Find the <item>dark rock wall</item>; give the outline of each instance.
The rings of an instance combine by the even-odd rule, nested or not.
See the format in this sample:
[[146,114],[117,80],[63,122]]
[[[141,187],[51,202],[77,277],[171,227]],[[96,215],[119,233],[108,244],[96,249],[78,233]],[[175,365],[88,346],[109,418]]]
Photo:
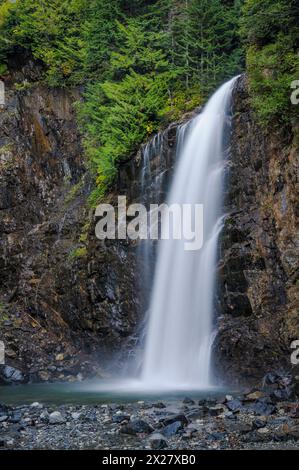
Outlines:
[[[6,80],[6,105],[0,112],[0,337],[6,344],[6,364],[22,369],[23,375],[33,380],[64,379],[73,380],[79,372],[85,375],[102,374],[107,358],[125,356],[132,342],[148,295],[147,289],[137,265],[138,244],[125,241],[98,241],[94,232],[96,222],[93,209],[88,206],[87,198],[92,187],[91,178],[85,168],[79,132],[76,123],[74,103],[81,99],[78,90],[49,89],[39,84],[37,65],[29,64],[18,66]],[[144,202],[144,193],[148,197],[159,189],[163,197],[165,177],[158,183],[162,170],[166,175],[172,166],[176,129],[175,124],[162,134],[158,146],[152,143],[142,147],[133,160],[121,166],[118,185],[105,201],[117,205],[117,195],[127,195],[129,201]],[[144,160],[144,151],[151,147],[149,161]]]
[[67,377],[71,380],[78,372],[89,373],[104,361],[90,360],[91,354],[101,351],[102,356],[112,343],[116,348],[121,338],[131,332],[135,319],[133,285],[134,271],[130,262],[130,252],[122,247],[106,246],[96,241],[92,231],[92,213],[86,202],[91,186],[82,155],[82,150],[73,105],[80,97],[78,90],[47,89],[34,80],[28,86],[24,84],[34,67],[27,67],[15,73],[6,80],[6,105],[0,112],[0,230],[1,234],[0,253],[0,331],[6,347],[6,363],[22,369],[30,378],[44,380],[50,378],[62,379]]
[[[35,380],[75,380],[77,374],[88,375],[102,374],[108,357],[124,357],[137,339],[137,331],[147,305],[150,284],[144,276],[149,258],[140,256],[140,244],[126,241],[102,241],[96,240],[94,211],[87,205],[87,198],[92,186],[91,179],[85,167],[73,104],[81,98],[78,90],[50,90],[38,83],[38,69],[30,63],[15,70],[6,82],[6,104],[0,115],[0,337],[6,344],[6,363],[21,369],[25,378]],[[290,136],[277,131],[266,134],[258,126],[249,105],[244,77],[239,81],[234,94],[234,120],[227,184],[226,209],[228,215],[222,237],[219,267],[220,286],[217,305],[219,332],[215,344],[215,354],[219,374],[231,381],[239,377],[245,380],[255,379],[272,367],[289,366],[290,341],[299,337],[296,273],[298,266],[298,253],[296,249],[296,172],[298,168],[298,155],[291,144]],[[129,202],[154,203],[164,201],[175,161],[177,131],[179,123],[175,123],[139,150],[133,159],[120,165],[118,185],[105,201],[117,205],[117,195],[127,195]]]
[[230,159],[228,164],[227,189],[225,210],[228,215],[222,236],[219,273],[221,281],[218,310],[221,315],[219,322],[220,329],[215,345],[219,374],[229,381],[239,379],[248,381],[261,376],[269,369],[285,368],[292,369],[290,343],[299,337],[298,260],[298,152],[292,142],[292,132],[279,129],[264,130],[259,127],[250,106],[246,80],[244,76],[238,81],[233,98],[233,123]]

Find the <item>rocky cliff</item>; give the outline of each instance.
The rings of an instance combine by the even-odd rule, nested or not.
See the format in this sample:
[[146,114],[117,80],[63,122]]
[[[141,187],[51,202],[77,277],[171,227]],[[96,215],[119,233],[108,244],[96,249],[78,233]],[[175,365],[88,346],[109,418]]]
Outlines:
[[246,78],[244,75],[237,83],[233,98],[233,120],[231,145],[227,171],[227,188],[225,210],[227,217],[222,237],[219,272],[221,282],[218,300],[219,324],[220,329],[215,346],[220,375],[229,381],[238,378],[242,381],[261,377],[267,370],[283,368],[296,369],[291,363],[291,341],[299,339],[299,313],[298,280],[299,255],[298,248],[298,150],[293,141],[292,129],[262,129],[258,124],[250,105]]
[[[147,259],[140,257],[140,245],[124,241],[99,242],[94,235],[95,217],[87,202],[92,183],[84,161],[73,104],[81,98],[79,90],[49,89],[40,84],[37,67],[29,64],[16,67],[6,81],[6,105],[0,112],[0,233],[0,339],[5,341],[7,363],[22,371],[21,380],[74,380],[82,376],[102,374],[107,359],[129,348],[136,339],[136,330],[144,313],[149,286],[144,276]],[[222,238],[219,268],[221,283],[218,297],[219,333],[215,345],[219,374],[234,380],[238,375],[247,380],[259,377],[271,367],[289,366],[290,341],[299,338],[298,309],[296,303],[296,270],[298,266],[296,247],[296,170],[298,166],[298,155],[291,144],[291,137],[280,132],[266,133],[260,129],[249,106],[246,82],[243,78],[234,92],[233,131],[228,171],[226,202],[227,221]],[[127,195],[129,201],[156,202],[163,200],[175,158],[177,124],[173,124],[141,149],[133,159],[121,165],[116,189],[107,197],[107,201],[116,204],[116,194]],[[2,381],[12,381],[2,375]]]
[[[74,380],[79,376],[102,375],[107,357],[122,358],[133,342],[146,296],[145,280],[140,274],[144,268],[137,266],[138,246],[133,243],[97,240],[94,232],[96,220],[87,200],[92,187],[92,178],[86,169],[73,105],[80,99],[80,90],[50,89],[40,84],[38,67],[33,63],[17,64],[5,79],[6,103],[0,114],[0,234],[0,340],[4,341],[6,349],[6,363],[22,372],[11,377],[12,370],[2,371],[2,382],[34,380]],[[134,158],[120,167],[118,182],[114,190],[107,198],[107,202],[117,205],[117,194],[126,195],[130,201],[144,201],[159,188],[162,195],[166,178],[175,154],[175,125],[164,132],[157,148],[154,141],[142,147]]]
[[[93,374],[103,365],[105,353],[118,347],[120,339],[131,333],[136,320],[134,273],[134,261],[126,247],[96,243],[92,228],[93,214],[87,203],[87,197],[91,189],[90,178],[86,172],[73,104],[81,98],[78,90],[49,89],[39,84],[37,65],[30,64],[12,70],[5,83],[6,99],[5,107],[0,112],[0,230],[1,234],[0,255],[0,311],[1,337],[6,347],[6,362],[22,371],[24,380],[68,379],[73,381],[78,373]],[[101,360],[94,358],[101,352]]]

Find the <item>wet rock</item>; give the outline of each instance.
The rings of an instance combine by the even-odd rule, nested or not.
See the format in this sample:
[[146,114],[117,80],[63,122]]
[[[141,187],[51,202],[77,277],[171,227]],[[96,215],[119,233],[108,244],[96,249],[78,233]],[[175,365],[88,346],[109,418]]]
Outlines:
[[166,408],[166,405],[162,402],[156,402],[155,404],[154,402],[152,406],[155,408],[162,409]]
[[207,401],[206,399],[201,399],[198,401],[198,405],[201,407],[206,405]]
[[187,426],[189,422],[187,418],[184,414],[177,414],[164,418],[161,420],[165,426],[176,422],[180,422],[182,425],[183,426]]
[[40,418],[41,422],[46,423],[49,421],[49,414],[47,410],[45,410],[40,414]]
[[258,400],[254,403],[253,408],[254,413],[258,415],[268,416],[276,412],[276,408],[273,404],[266,400],[261,399],[259,400]]
[[[283,129],[262,129],[252,111],[247,77],[243,74],[236,83],[232,98],[233,114],[230,147],[230,166],[227,176],[228,182],[224,204],[227,216],[220,238],[220,246],[218,303],[222,316],[219,322],[219,330],[213,346],[216,365],[220,374],[224,371],[226,381],[237,384],[243,377],[249,383],[255,383],[267,372],[290,367],[290,355],[289,346],[292,340],[299,337],[298,304],[296,284],[296,272],[298,268],[298,260],[293,255],[297,242],[296,222],[298,218],[296,202],[298,193],[296,174],[298,166],[298,153],[293,144],[293,130],[289,134]],[[275,384],[276,377],[267,376],[268,383]]]
[[217,404],[217,399],[212,397],[208,397],[205,402],[206,406],[213,406]]
[[152,450],[160,450],[166,448],[168,445],[167,441],[163,435],[159,433],[155,433],[149,437],[149,444]]
[[217,416],[223,413],[224,409],[224,406],[219,404],[220,405],[214,405],[216,406],[209,407],[208,412],[210,416]]
[[263,383],[266,385],[272,385],[276,383],[279,379],[279,375],[278,375],[274,373],[270,372],[266,374],[263,379]]
[[122,414],[117,415],[117,414],[113,416],[112,421],[112,422],[117,423],[122,423],[126,421],[127,423],[130,419],[130,415]]
[[269,434],[270,433],[270,429],[265,426],[265,427],[257,429],[257,433],[261,435]]
[[235,398],[231,395],[226,395],[225,398],[225,402],[228,402],[233,400]]
[[[224,395],[221,395],[223,396],[218,396],[217,399],[217,403],[220,404],[225,404],[227,400],[228,401],[226,397],[228,396]],[[229,398],[232,400],[233,398],[234,397]]]
[[225,427],[231,432],[235,432],[239,434],[244,434],[249,432],[252,431],[252,427],[251,423],[242,422],[238,421],[231,421],[228,426]]
[[265,420],[259,419],[255,419],[257,420],[253,420],[252,425],[253,429],[259,429],[265,427],[267,423],[266,422]]
[[224,413],[224,417],[231,420],[236,420],[237,418],[237,417],[232,411],[228,411]]
[[232,399],[234,400],[229,401],[226,403],[226,407],[231,411],[235,413],[240,411],[243,407],[243,406],[240,400],[236,399]]
[[206,416],[208,412],[208,408],[206,407],[202,407],[200,408],[196,408],[189,410],[186,414],[187,419],[192,421],[193,420],[201,419],[205,416]]
[[5,385],[11,385],[20,383],[24,383],[26,379],[22,372],[19,370],[7,365],[0,365],[0,384]]
[[9,407],[5,405],[0,403],[0,416],[4,414],[7,414],[10,408]]
[[209,439],[207,440],[216,440],[216,441],[225,439],[227,437],[227,433],[223,432],[211,432],[213,433],[208,434],[207,438]]
[[185,397],[183,400],[183,403],[187,405],[193,405],[195,404],[194,400],[189,397]]
[[285,401],[290,400],[288,399],[292,398],[293,394],[292,390],[288,388],[284,388],[286,389],[277,389],[272,392],[270,396],[274,402]]
[[127,424],[122,426],[121,425],[120,432],[124,434],[129,434],[133,435],[141,433],[145,433],[147,434],[153,432],[153,429],[146,421],[139,419],[131,421]]
[[16,424],[20,422],[22,418],[22,413],[17,411],[14,411],[9,418],[9,422],[12,423]]
[[49,416],[49,423],[53,425],[57,424],[61,424],[65,423],[65,420],[61,413],[58,411],[53,411]]
[[38,402],[34,402],[29,406],[32,408],[37,409],[41,409],[43,408],[43,404],[42,404]]
[[176,434],[181,430],[183,429],[183,426],[181,421],[176,421],[172,423],[163,428],[162,432],[164,436],[168,438]]
[[[280,448],[281,444],[287,442],[288,447],[296,448],[299,437],[297,420],[290,418],[291,405],[296,407],[296,403],[287,403],[279,410],[285,413],[267,417],[254,417],[251,409],[251,414],[242,411],[237,414],[232,414],[235,420],[214,418],[206,413],[203,419],[194,420],[185,427],[179,420],[166,425],[159,419],[164,410],[154,410],[151,406],[148,410],[146,401],[142,407],[136,403],[120,405],[91,406],[87,405],[80,406],[61,406],[54,411],[53,407],[44,406],[43,410],[29,406],[11,407],[7,410],[7,418],[20,412],[23,417],[19,423],[13,423],[8,419],[0,425],[0,439],[4,440],[4,447],[12,447],[18,449],[65,449],[69,448],[80,449],[90,448],[105,449],[127,449],[146,448],[159,449],[170,448],[205,449],[252,448],[252,443],[257,448],[264,448],[268,445],[272,448]],[[49,423],[49,413],[51,414],[58,412],[65,418],[63,423],[55,426]],[[113,422],[113,415],[120,416],[131,416],[131,420],[127,424],[119,425]],[[165,415],[163,419],[175,417],[175,413],[171,415]],[[181,400],[177,400],[177,407],[181,407]],[[88,418],[97,415],[97,421]],[[128,431],[128,426],[132,426],[128,433],[123,431]],[[264,427],[265,431],[257,432]],[[8,444],[12,439],[14,444]],[[263,424],[258,423],[259,419]]]
[[263,398],[265,396],[264,392],[260,391],[255,391],[246,395],[245,398],[246,401],[254,401]]

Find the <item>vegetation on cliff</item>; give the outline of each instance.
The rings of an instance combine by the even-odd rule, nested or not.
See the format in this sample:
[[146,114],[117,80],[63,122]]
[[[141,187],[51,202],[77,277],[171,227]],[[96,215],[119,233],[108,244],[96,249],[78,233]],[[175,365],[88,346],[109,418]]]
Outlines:
[[97,189],[91,199],[96,200],[103,195],[115,176],[118,161],[128,158],[146,137],[170,121],[200,104],[216,86],[228,78],[244,70],[246,57],[253,103],[263,123],[271,121],[288,122],[296,110],[290,105],[290,87],[292,80],[298,78],[298,2],[294,0],[150,0],[133,0],[129,2],[122,0],[0,0],[0,73],[5,74],[10,57],[17,52],[24,53],[45,64],[45,79],[50,86],[73,86],[84,85],[84,102],[78,105],[78,116],[83,131],[86,154],[97,176]]
[[247,0],[244,5],[241,21],[241,33],[246,45],[248,71],[253,104],[262,122],[280,125],[284,123],[288,123],[298,114],[298,110],[291,102],[290,98],[292,81],[299,79],[299,5],[298,0]]

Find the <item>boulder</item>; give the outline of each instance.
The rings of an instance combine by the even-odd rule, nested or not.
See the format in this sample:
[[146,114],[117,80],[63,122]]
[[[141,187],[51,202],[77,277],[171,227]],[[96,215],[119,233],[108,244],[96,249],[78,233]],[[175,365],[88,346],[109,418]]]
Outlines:
[[10,385],[23,383],[27,380],[26,379],[23,373],[19,370],[11,366],[5,365],[0,365],[0,385]]
[[152,450],[160,450],[165,448],[169,445],[163,435],[159,433],[155,433],[149,437],[149,444]]
[[61,424],[65,423],[65,420],[61,413],[58,411],[53,411],[49,416],[49,424],[55,425],[56,424]]
[[124,425],[120,428],[120,432],[125,434],[129,434],[133,435],[141,433],[145,433],[149,434],[149,433],[153,432],[153,428],[145,421],[140,419],[136,419],[138,420],[133,420],[129,422],[130,423]]

